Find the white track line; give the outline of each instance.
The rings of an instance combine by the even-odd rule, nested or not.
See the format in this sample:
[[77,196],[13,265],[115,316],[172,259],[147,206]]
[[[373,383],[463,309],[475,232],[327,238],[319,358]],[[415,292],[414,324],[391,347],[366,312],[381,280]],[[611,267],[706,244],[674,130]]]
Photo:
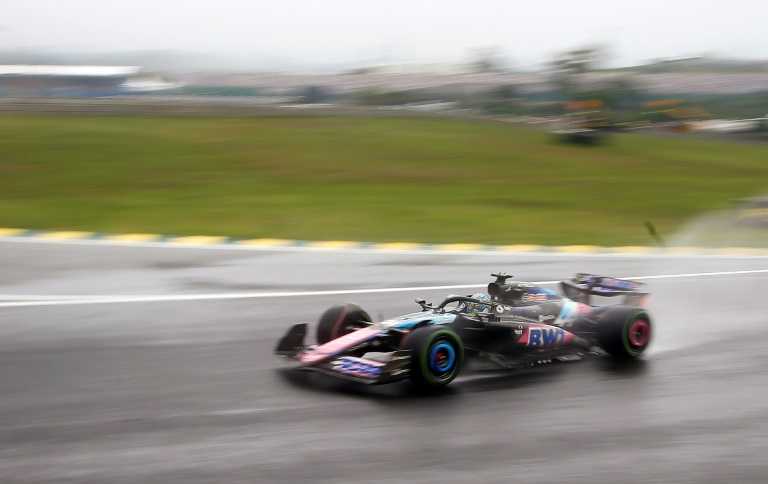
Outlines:
[[[471,285],[451,285],[360,289],[347,289],[320,291],[303,291],[281,292],[204,294],[169,295],[127,295],[123,296],[109,295],[88,295],[76,296],[54,295],[45,296],[19,295],[0,295],[0,299],[12,300],[14,301],[0,303],[0,307],[17,307],[71,305],[149,302],[173,302],[211,300],[251,299],[266,298],[301,297],[367,294],[424,291],[485,288],[487,284],[473,284]],[[639,281],[646,280],[713,277],[718,276],[759,274],[768,273],[768,269],[748,270],[693,273],[627,277],[621,278]],[[553,281],[535,281],[534,284],[544,285],[557,284],[559,280]]]

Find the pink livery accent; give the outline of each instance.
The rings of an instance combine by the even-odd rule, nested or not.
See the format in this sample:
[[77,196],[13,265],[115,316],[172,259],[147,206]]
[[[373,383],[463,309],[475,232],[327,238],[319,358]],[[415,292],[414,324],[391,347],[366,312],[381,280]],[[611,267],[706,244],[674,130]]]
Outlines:
[[594,310],[594,308],[588,305],[581,303],[577,303],[578,307],[577,311],[579,315],[587,315],[591,314]]
[[582,316],[587,315],[593,312],[593,308],[591,306],[581,303],[569,300],[564,300],[561,310],[554,324],[557,326],[561,326],[566,322],[577,319]]
[[546,347],[563,346],[569,344],[575,335],[561,328],[552,326],[534,325],[527,328],[525,332],[518,341],[519,344],[531,347]]
[[381,333],[381,329],[363,328],[352,332],[312,349],[306,351],[299,355],[299,360],[304,363],[314,363],[320,361],[337,354],[350,347],[373,338]]

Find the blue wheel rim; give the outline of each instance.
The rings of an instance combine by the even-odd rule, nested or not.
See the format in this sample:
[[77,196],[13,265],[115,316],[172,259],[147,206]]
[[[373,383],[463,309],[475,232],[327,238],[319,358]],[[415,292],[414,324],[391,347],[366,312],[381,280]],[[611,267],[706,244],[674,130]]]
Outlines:
[[443,374],[452,370],[456,360],[456,352],[453,346],[446,342],[439,342],[431,348],[429,355],[429,368],[438,374]]

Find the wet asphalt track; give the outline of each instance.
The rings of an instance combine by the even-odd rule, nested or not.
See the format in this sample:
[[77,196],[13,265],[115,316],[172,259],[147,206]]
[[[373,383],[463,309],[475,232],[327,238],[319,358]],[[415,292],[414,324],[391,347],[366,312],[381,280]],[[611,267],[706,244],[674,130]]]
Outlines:
[[435,301],[449,292],[472,293],[474,289],[248,299],[12,306],[2,304],[24,299],[10,295],[157,295],[247,293],[488,283],[490,272],[506,271],[525,281],[558,280],[579,271],[632,276],[768,269],[768,258],[664,258],[528,255],[410,254],[216,250],[39,244],[0,241],[0,441],[0,482],[566,482],[765,482],[768,477],[768,349],[766,307],[767,273],[648,280],[653,296],[649,308],[656,317],[655,341],[644,362],[620,368],[600,358],[512,373],[486,372],[462,375],[447,391],[431,396],[414,394],[407,383],[367,388],[317,375],[285,371],[271,353],[277,338],[294,322],[313,322],[327,306],[354,299],[379,318],[414,310],[417,295]]

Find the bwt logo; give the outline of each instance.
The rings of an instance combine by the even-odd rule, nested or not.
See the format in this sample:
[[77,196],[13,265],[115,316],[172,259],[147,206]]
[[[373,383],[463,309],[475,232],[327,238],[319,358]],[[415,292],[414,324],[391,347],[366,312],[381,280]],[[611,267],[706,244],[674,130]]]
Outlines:
[[524,342],[526,346],[538,347],[551,346],[557,346],[562,345],[570,341],[572,335],[563,329],[554,327],[550,328],[529,328],[527,341]]

